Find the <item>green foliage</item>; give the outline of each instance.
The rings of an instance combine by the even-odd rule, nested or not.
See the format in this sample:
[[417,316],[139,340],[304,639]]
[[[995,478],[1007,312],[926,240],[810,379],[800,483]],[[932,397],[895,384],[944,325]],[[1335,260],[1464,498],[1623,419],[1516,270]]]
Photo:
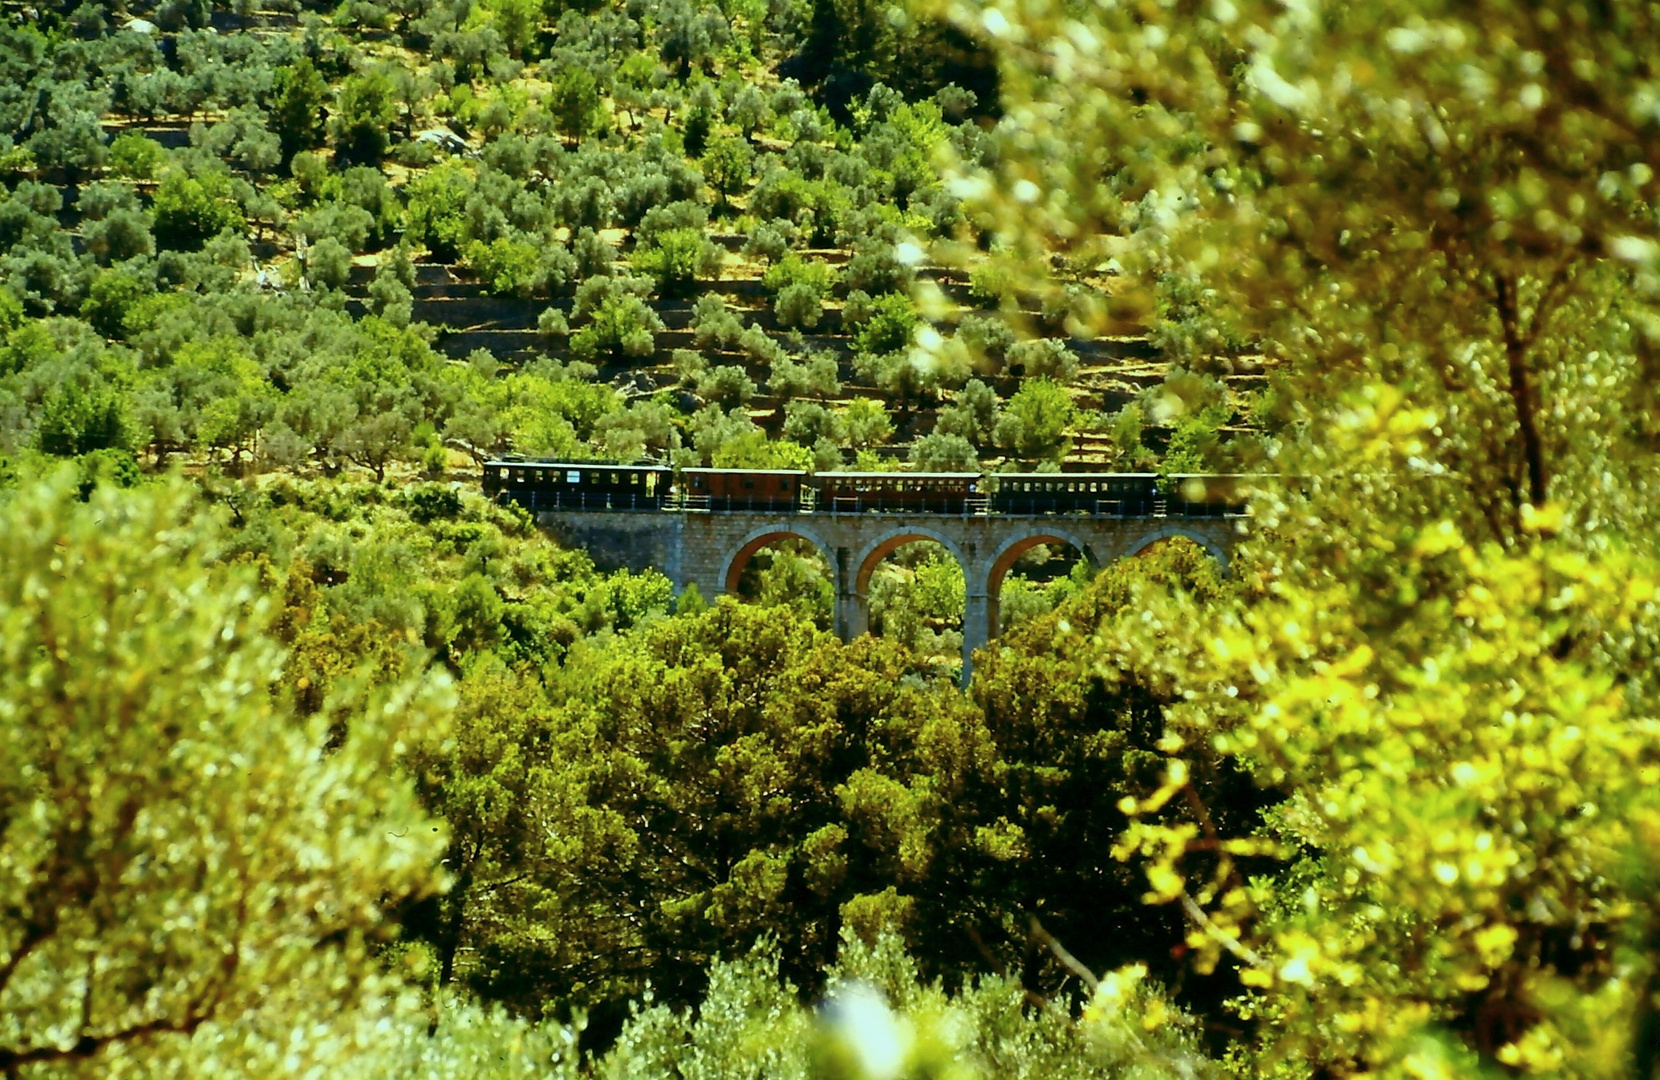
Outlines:
[[869,313],[853,335],[853,345],[858,352],[870,355],[890,354],[901,350],[910,344],[912,332],[920,322],[915,306],[907,296],[895,293],[879,296],[873,302]]
[[166,173],[154,197],[153,206],[155,242],[164,250],[199,251],[208,240],[226,231],[241,234],[247,225],[241,209],[233,197],[229,173],[220,169],[210,169],[193,176],[174,168]]
[[135,132],[126,132],[112,140],[109,152],[109,166],[114,175],[135,180],[147,180],[155,178],[161,171],[166,160],[166,151],[159,143],[145,135]]
[[495,295],[509,295],[527,298],[535,292],[541,282],[540,269],[540,253],[537,246],[526,241],[503,235],[488,243],[475,240],[467,244],[462,256],[468,267],[476,273],[487,290]]
[[[746,949],[763,933],[782,937],[793,977],[808,980],[834,952],[842,905],[911,880],[928,865],[922,838],[946,807],[944,778],[921,781],[921,770],[951,769],[969,730],[937,718],[938,703],[926,693],[899,688],[897,656],[872,641],[846,649],[781,609],[744,608],[727,601],[699,614],[656,623],[631,641],[574,658],[558,688],[558,708],[524,737],[547,750],[513,761],[527,770],[522,794],[502,804],[535,828],[521,847],[497,831],[483,837],[487,858],[514,860],[460,911],[469,965],[456,976],[495,995],[533,1007],[545,999],[602,1002],[636,992],[647,977],[662,1000],[686,1005],[702,983],[701,969],[717,954]],[[493,770],[508,759],[498,749],[479,758]],[[667,821],[698,823],[696,828],[664,829]]]
[[703,172],[720,197],[722,207],[729,205],[730,197],[747,189],[753,177],[754,152],[746,140],[734,137],[725,137],[714,140],[703,154],[701,160]]
[[451,161],[423,173],[411,181],[406,191],[407,221],[406,237],[412,243],[423,244],[439,259],[455,259],[468,238],[466,211],[467,195],[473,184],[473,173],[461,162]]
[[911,463],[918,471],[931,472],[978,472],[980,467],[977,453],[973,444],[963,436],[935,431],[915,441],[910,452]]
[[324,288],[341,289],[349,279],[352,257],[348,247],[333,237],[324,237],[307,251],[304,270],[306,279],[314,285]]
[[619,361],[627,357],[648,356],[655,348],[654,332],[662,328],[661,321],[653,310],[637,295],[621,294],[606,297],[591,313],[589,321],[570,337],[571,354],[586,363],[600,360]]
[[99,332],[110,339],[124,336],[127,313],[139,301],[155,292],[153,283],[130,271],[110,268],[94,278],[79,313]]
[[872,575],[869,590],[869,612],[872,631],[937,665],[945,675],[956,663],[962,647],[960,628],[964,610],[965,584],[963,569],[954,556],[935,543],[919,543],[902,550]]
[[357,164],[378,164],[390,145],[390,134],[397,115],[392,82],[383,70],[375,69],[348,77],[342,84],[328,123],[328,132],[337,160]]
[[[84,507],[67,475],[59,474],[0,501],[0,704],[5,880],[6,1004],[13,1023],[0,1041],[0,1061],[13,1072],[114,1067],[166,1075],[335,1071],[351,1061],[354,1027],[370,1029],[389,1004],[369,949],[388,935],[387,908],[438,888],[434,858],[443,827],[422,814],[395,766],[401,739],[428,736],[447,695],[440,681],[339,694],[325,713],[309,720],[294,714],[281,650],[267,631],[270,608],[257,600],[256,574],[215,565],[225,537],[177,483],[135,494],[99,486]],[[286,1037],[299,1024],[314,1034],[297,1045]]]
[[[1165,783],[1124,807],[1138,817],[1119,853],[1145,859],[1150,898],[1185,910],[1199,966],[1237,965],[1266,1060],[1296,1072],[1398,1075],[1515,1070],[1609,1077],[1647,1069],[1654,965],[1649,790],[1638,777],[1654,751],[1650,598],[1654,532],[1644,476],[1654,447],[1647,362],[1656,238],[1645,195],[1653,176],[1628,164],[1657,140],[1653,122],[1628,123],[1630,104],[1645,98],[1654,12],[1622,2],[1577,15],[1526,7],[1426,11],[1406,2],[1327,10],[1312,22],[1270,3],[1198,11],[999,4],[1012,124],[977,212],[1049,312],[1096,331],[1109,325],[1108,304],[1043,272],[1059,248],[1075,268],[1115,259],[1128,280],[1110,306],[1164,315],[1166,340],[1208,370],[1230,367],[1232,342],[1255,342],[1277,360],[1275,470],[1300,479],[1258,503],[1250,602],[1213,608],[1172,597],[1120,623],[1101,668],[1144,671],[1182,695],[1165,712]],[[1150,820],[1192,794],[1193,760],[1218,750],[1290,796],[1262,827],[1217,831]],[[974,26],[1000,25],[976,8]]]
[[125,449],[133,446],[134,434],[128,400],[121,387],[97,380],[89,385],[75,380],[60,387],[43,400],[35,435],[38,448],[48,454],[59,456],[76,456],[106,449]]
[[793,404],[801,397],[831,398],[838,394],[841,388],[835,356],[824,354],[815,354],[799,362],[789,358],[777,359],[772,363],[767,385],[771,392]]
[[1047,379],[1065,386],[1073,382],[1078,374],[1079,359],[1064,343],[1055,339],[1033,339],[1010,344],[1006,356],[1007,369],[1010,376]]
[[1065,388],[1047,379],[1040,378],[1027,381],[1002,409],[992,433],[995,442],[1017,456],[1031,460],[1058,460],[1071,448],[1068,433],[1076,418],[1076,408]]
[[145,216],[135,208],[116,208],[99,220],[86,223],[82,230],[88,251],[101,266],[153,255],[155,251],[155,240]]
[[750,380],[742,367],[735,365],[722,365],[705,369],[696,379],[696,390],[699,397],[724,409],[730,409],[744,406],[757,390],[754,382]]
[[828,296],[837,278],[833,268],[820,260],[804,258],[796,253],[787,253],[782,255],[769,266],[762,280],[763,286],[776,295],[793,286],[807,287],[821,300]]
[[781,469],[810,471],[814,465],[814,459],[810,450],[790,441],[769,439],[762,431],[751,431],[725,442],[713,452],[711,464],[717,468],[746,469]]
[[888,441],[893,435],[892,421],[880,400],[869,398],[856,398],[841,411],[838,418],[840,427],[849,445],[856,449],[865,449]]
[[1095,990],[1089,1008],[1076,1020],[1061,1001],[1031,1002],[1016,979],[997,976],[980,979],[950,994],[937,982],[930,982],[893,934],[873,935],[871,943],[844,933],[835,965],[826,974],[828,993],[822,1008],[814,1012],[800,1002],[796,987],[782,975],[778,946],[759,948],[711,967],[708,988],[695,1011],[650,1004],[633,1013],[614,1049],[596,1065],[604,1078],[672,1074],[695,1062],[701,1067],[765,1071],[761,1075],[819,1080],[852,1080],[1058,1076],[1156,1078],[1209,1075],[1211,1068],[1199,1050],[1194,1025],[1145,980],[1145,971],[1133,968],[1110,974]]
[[724,257],[724,250],[705,237],[701,229],[689,228],[675,228],[656,234],[646,243],[636,248],[629,258],[632,268],[653,278],[657,283],[658,292],[665,296],[686,295],[698,277],[707,278],[718,274]]
[[996,391],[979,379],[970,379],[959,392],[952,403],[939,410],[936,423],[936,433],[960,436],[976,447],[984,448],[992,444],[994,433],[1000,418],[1000,409]]
[[609,388],[548,370],[543,365],[533,365],[527,370],[508,376],[491,395],[498,419],[514,449],[526,454],[559,454],[581,456],[580,441],[590,437],[599,419],[621,406],[616,393]]
[[553,78],[547,105],[559,132],[568,139],[578,139],[595,131],[603,122],[598,84],[592,73],[577,65],[564,65]]

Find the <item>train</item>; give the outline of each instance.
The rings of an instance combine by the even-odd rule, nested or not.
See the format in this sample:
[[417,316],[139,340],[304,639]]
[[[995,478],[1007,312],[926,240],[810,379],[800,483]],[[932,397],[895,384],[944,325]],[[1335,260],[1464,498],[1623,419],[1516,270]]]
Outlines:
[[1084,472],[1010,473],[805,471],[627,465],[611,461],[507,457],[484,463],[482,488],[487,497],[538,512],[560,510],[816,513],[900,513],[1206,517],[1232,516],[1244,513],[1249,476],[1227,475]]

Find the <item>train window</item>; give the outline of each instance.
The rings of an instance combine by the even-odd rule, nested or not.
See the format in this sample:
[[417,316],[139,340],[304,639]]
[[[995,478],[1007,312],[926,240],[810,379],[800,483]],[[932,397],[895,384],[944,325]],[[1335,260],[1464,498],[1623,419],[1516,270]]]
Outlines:
[[641,474],[637,473],[629,473],[631,484],[638,486],[641,481]]
[[520,470],[515,473],[514,478],[516,482],[524,482],[524,472]]
[[581,477],[580,471],[574,470],[568,470],[565,475],[565,482],[572,484],[579,484]]
[[613,472],[610,476],[609,482],[611,486],[618,486],[620,483],[620,474]]

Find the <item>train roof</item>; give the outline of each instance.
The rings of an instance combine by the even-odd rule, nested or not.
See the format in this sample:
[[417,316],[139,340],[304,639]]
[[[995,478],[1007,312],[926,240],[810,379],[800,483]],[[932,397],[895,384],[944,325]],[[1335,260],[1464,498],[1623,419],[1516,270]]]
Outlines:
[[486,460],[485,465],[490,466],[573,468],[602,469],[618,471],[670,472],[670,467],[662,465],[624,465],[611,461],[579,460],[565,460],[545,458],[502,458]]
[[889,479],[893,478],[906,479],[979,479],[983,474],[975,472],[867,472],[841,471],[826,471],[815,474],[821,478],[827,477],[865,479],[876,478]]
[[685,467],[680,470],[684,473],[713,473],[747,475],[784,475],[799,476],[806,475],[805,470],[729,468],[701,467]]
[[1153,473],[1104,472],[996,472],[984,474],[989,478],[1005,478],[1061,480],[1078,478],[1101,479],[1131,479],[1158,480],[1161,474]]

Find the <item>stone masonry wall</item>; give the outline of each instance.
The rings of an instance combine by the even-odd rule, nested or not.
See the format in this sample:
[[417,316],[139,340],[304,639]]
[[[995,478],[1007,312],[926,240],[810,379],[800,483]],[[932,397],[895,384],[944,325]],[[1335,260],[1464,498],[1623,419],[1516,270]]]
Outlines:
[[897,546],[917,540],[933,540],[943,545],[963,565],[967,590],[964,626],[964,683],[969,677],[973,651],[987,644],[999,625],[998,596],[1004,575],[1019,555],[1039,543],[1069,543],[1098,567],[1133,554],[1160,539],[1181,535],[1198,542],[1225,565],[1245,522],[1237,518],[1115,518],[1050,515],[832,514],[828,513],[555,511],[538,514],[538,523],[562,544],[587,549],[601,570],[657,568],[672,580],[678,593],[694,583],[707,601],[725,593],[755,550],[787,535],[803,538],[819,549],[836,573],[836,631],[847,641],[868,629],[867,587],[871,573]]

